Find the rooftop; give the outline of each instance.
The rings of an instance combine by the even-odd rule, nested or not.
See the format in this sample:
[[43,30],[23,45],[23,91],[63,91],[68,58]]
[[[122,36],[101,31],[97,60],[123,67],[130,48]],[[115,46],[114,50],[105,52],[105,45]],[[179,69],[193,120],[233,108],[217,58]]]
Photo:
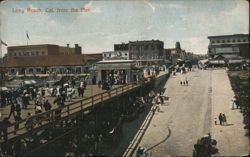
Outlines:
[[133,60],[102,60],[104,61],[100,61],[96,64],[110,63],[133,63],[137,61]]
[[58,46],[60,45],[50,44],[41,44],[37,45],[23,45],[11,46],[7,47],[10,48],[19,48],[32,47],[36,47],[49,46]]
[[62,66],[73,66],[82,65],[92,60],[101,60],[101,54],[75,54],[73,55],[58,55],[42,56],[24,57],[20,57],[12,58],[4,64],[4,67],[39,67]]
[[214,38],[218,38],[231,37],[249,37],[249,34],[234,34],[230,35],[224,35],[212,36],[208,36],[208,39]]
[[[156,40],[152,39],[153,40],[143,40],[137,41],[139,40],[135,41],[130,41],[127,43],[125,43],[123,42],[119,44],[124,44],[122,45],[132,43],[145,42],[164,42],[160,40]],[[115,45],[117,45],[116,43]]]

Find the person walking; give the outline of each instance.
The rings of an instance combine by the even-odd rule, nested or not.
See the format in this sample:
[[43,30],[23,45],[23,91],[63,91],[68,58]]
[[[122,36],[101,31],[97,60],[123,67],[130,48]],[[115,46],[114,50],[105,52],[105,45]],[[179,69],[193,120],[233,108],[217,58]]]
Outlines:
[[98,82],[98,88],[101,88],[102,82],[100,79]]
[[55,119],[58,120],[61,118],[61,111],[62,109],[60,108],[64,106],[64,102],[62,96],[58,95],[56,99],[54,101],[54,105],[56,103],[58,107],[58,108],[55,112]]
[[225,115],[226,114],[222,114],[223,124],[225,125],[226,124],[227,126],[227,119]]
[[182,86],[182,81],[180,81],[180,85]]
[[5,117],[2,122],[2,126],[1,130],[2,128],[3,138],[6,143],[8,139],[8,130],[7,132],[9,125],[10,127],[11,122],[10,124],[9,118]]
[[155,111],[156,109],[159,113],[161,110],[160,106],[161,102],[159,97],[158,94],[155,98],[155,107],[156,105]]
[[24,93],[22,96],[22,101],[23,107],[22,105],[23,109],[27,109],[27,98]]
[[12,103],[10,108],[10,112],[8,118],[9,120],[11,116],[13,113],[14,118],[15,116],[15,112],[16,108],[14,104]]
[[217,119],[216,117],[214,121],[215,125],[217,125]]
[[46,100],[43,107],[44,107],[45,111],[47,111],[51,109],[52,107],[52,106],[48,100]]
[[235,101],[236,100],[232,99],[232,110],[234,110],[234,107]]
[[16,123],[14,127],[14,135],[16,135],[16,130],[19,129],[19,123],[22,119],[20,115],[21,114],[17,114],[14,118],[15,118],[15,121]]
[[15,108],[17,115],[21,115],[21,106],[17,101],[16,104]]
[[220,123],[221,126],[223,122],[223,120],[222,113],[220,113],[218,118]]
[[188,80],[186,80],[186,84],[188,87]]
[[33,130],[34,124],[34,122],[32,116],[30,112],[27,113],[27,118],[25,124],[25,126],[27,130],[31,135]]
[[239,107],[239,101],[237,97],[235,101],[236,106],[237,110]]

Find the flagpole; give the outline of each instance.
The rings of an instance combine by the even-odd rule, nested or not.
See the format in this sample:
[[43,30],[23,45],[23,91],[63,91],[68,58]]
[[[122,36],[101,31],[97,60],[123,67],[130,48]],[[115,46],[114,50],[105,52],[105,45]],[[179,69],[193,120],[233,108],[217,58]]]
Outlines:
[[28,31],[26,31],[26,40],[28,46],[29,34],[28,36]]
[[[1,41],[0,48],[0,58],[2,58],[2,43]],[[1,63],[2,63],[2,62],[1,61]]]
[[1,57],[0,66],[0,78],[2,81],[0,83],[1,87],[3,84],[3,79],[4,81],[3,74],[3,68],[2,70],[3,66],[3,62],[2,51],[2,42],[0,45],[0,59]]

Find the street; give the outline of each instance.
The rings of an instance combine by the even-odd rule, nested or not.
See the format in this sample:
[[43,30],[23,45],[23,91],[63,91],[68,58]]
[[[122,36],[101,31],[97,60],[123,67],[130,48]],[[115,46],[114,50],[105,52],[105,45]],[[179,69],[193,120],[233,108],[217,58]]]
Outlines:
[[[192,155],[193,146],[196,142],[198,138],[211,131],[211,106],[208,101],[209,97],[210,77],[210,71],[204,71],[198,70],[194,72],[190,72],[186,74],[177,74],[177,76],[172,76],[169,80],[165,86],[166,90],[165,95],[169,97],[169,102],[166,102],[162,107],[162,112],[156,113],[153,119],[151,124],[145,134],[142,140],[140,145],[150,150],[147,152],[152,152],[153,156],[166,155],[168,154],[172,156],[188,156]],[[188,86],[180,85],[180,81],[183,81],[187,79],[189,82]],[[153,146],[158,145],[155,147]]]
[[[138,146],[141,146],[145,148],[146,152],[152,156],[192,156],[193,145],[197,142],[197,139],[208,133],[212,134],[212,138],[215,138],[218,142],[219,152],[220,154],[220,149],[225,150],[220,155],[233,153],[229,148],[224,148],[228,146],[233,147],[234,141],[237,141],[238,145],[234,147],[234,154],[242,154],[247,153],[247,137],[244,137],[244,131],[241,119],[236,118],[235,123],[239,122],[237,128],[233,125],[227,126],[216,126],[217,130],[212,129],[214,124],[212,115],[217,117],[217,113],[213,114],[212,108],[216,108],[217,112],[224,112],[225,110],[229,110],[230,94],[226,94],[227,96],[222,99],[218,96],[229,89],[230,85],[228,81],[224,79],[227,77],[225,69],[217,70],[199,70],[197,69],[193,72],[189,72],[186,74],[177,73],[177,76],[171,76],[165,86],[166,90],[164,94],[169,97],[169,101],[164,103],[161,109],[163,112],[156,112],[150,124]],[[237,133],[237,129],[241,131],[241,134],[234,138],[223,140],[223,134],[218,127],[225,130],[232,130]],[[188,86],[180,85],[180,81],[183,81],[187,79],[189,82]],[[217,101],[225,102],[218,107]],[[227,141],[229,144],[222,143]],[[240,149],[236,148],[242,145]],[[222,86],[219,85],[224,81]],[[213,107],[213,103],[217,106]],[[227,92],[232,93],[232,90]],[[230,117],[233,119],[234,115]],[[216,89],[215,93],[213,89]],[[227,127],[227,129],[223,128]]]

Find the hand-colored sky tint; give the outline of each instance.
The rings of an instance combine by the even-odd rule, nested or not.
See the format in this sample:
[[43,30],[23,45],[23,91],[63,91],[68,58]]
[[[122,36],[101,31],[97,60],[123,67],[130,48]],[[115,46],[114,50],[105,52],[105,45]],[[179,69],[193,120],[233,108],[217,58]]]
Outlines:
[[[248,33],[249,29],[249,11],[248,2],[244,0],[160,0],[156,1],[144,0],[136,1],[128,0],[118,1],[114,0],[106,1],[102,0],[96,1],[80,1],[74,0],[48,1],[34,1],[29,0],[25,1],[6,1],[1,3],[1,39],[10,46],[21,45],[26,45],[26,32],[27,30],[30,38],[29,44],[58,44],[64,46],[68,43],[72,46],[77,43],[81,46],[84,53],[95,53],[112,50],[114,43],[128,42],[129,41],[158,39],[164,41],[165,48],[173,48],[176,41],[180,41],[181,47],[187,51],[199,54],[203,54],[207,53],[208,40],[206,36],[219,35]],[[27,8],[40,8],[42,12],[37,13],[23,12],[14,12],[15,9],[25,9]],[[68,9],[67,13],[57,12],[57,8]],[[71,8],[79,9],[86,8],[81,12],[71,12]],[[46,12],[46,8],[53,8],[55,12]],[[2,46],[3,53],[6,53],[6,47]]]

